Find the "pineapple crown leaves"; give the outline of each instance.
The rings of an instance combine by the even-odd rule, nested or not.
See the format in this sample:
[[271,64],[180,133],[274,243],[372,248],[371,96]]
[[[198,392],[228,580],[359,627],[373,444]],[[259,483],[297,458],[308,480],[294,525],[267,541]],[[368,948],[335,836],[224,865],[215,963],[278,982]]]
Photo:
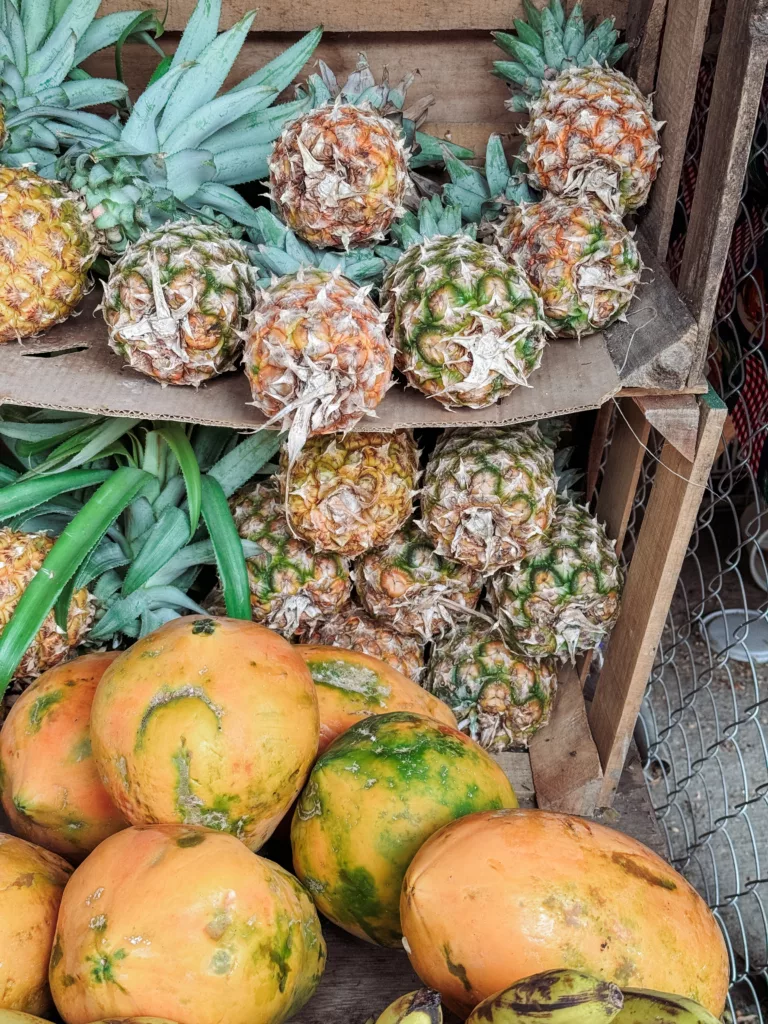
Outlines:
[[416,213],[407,212],[400,221],[392,225],[391,232],[401,249],[390,246],[383,250],[393,263],[404,250],[428,238],[436,236],[452,236],[463,234],[475,239],[478,227],[473,223],[463,224],[462,208],[460,204],[444,204],[439,195],[422,199]]
[[584,22],[581,3],[576,3],[567,19],[560,0],[552,0],[542,9],[538,9],[528,0],[523,0],[527,21],[515,19],[515,32],[494,32],[493,36],[498,46],[514,60],[494,62],[494,74],[512,83],[517,91],[508,104],[511,110],[526,112],[531,101],[541,93],[545,81],[553,79],[562,71],[572,67],[584,67],[594,63],[607,67],[614,66],[628,49],[627,44],[619,44],[613,18],[604,19],[596,28]]
[[122,636],[138,637],[182,613],[203,611],[188,593],[203,564],[216,564],[223,584],[228,615],[250,619],[250,600],[245,557],[258,553],[257,546],[240,540],[226,498],[267,465],[283,439],[275,432],[259,432],[241,441],[234,431],[218,428],[142,423],[136,420],[31,412],[5,408],[0,432],[9,456],[0,473],[0,520],[21,531],[43,530],[59,537],[44,564],[20,600],[13,617],[0,635],[0,691],[4,688],[46,615],[54,609],[59,626],[65,622],[72,594],[82,587],[90,587],[97,602],[98,618],[88,641],[117,643]]
[[359,106],[368,106],[397,124],[409,153],[409,168],[413,170],[442,163],[445,149],[458,158],[469,159],[474,155],[472,151],[418,130],[434,100],[434,96],[429,94],[411,107],[404,109],[408,90],[418,75],[418,71],[409,74],[394,86],[390,86],[387,67],[383,69],[381,81],[377,84],[365,54],[360,53],[355,70],[342,86],[333,72],[322,60],[318,61],[319,74],[310,75],[309,82],[314,92],[314,106],[338,102]]
[[162,32],[162,24],[152,11],[131,11],[95,18],[101,0],[0,0],[0,102],[5,118],[5,137],[0,139],[0,162],[10,166],[33,166],[46,176],[53,176],[54,162],[70,129],[84,128],[92,116],[77,113],[83,108],[104,103],[122,105],[127,97],[127,87],[120,81],[92,78],[77,65],[95,52],[131,37],[146,41],[153,45],[150,32],[156,37]]
[[445,151],[445,166],[451,180],[443,188],[443,194],[449,203],[459,207],[465,220],[470,222],[479,223],[484,219],[492,220],[501,215],[506,207],[534,201],[539,197],[525,182],[526,165],[520,160],[514,157],[511,168],[504,152],[500,135],[492,134],[488,140],[484,171],[467,164]]
[[[303,267],[312,267],[331,272],[337,271],[358,284],[379,284],[391,259],[378,255],[378,249],[361,249],[342,252],[316,249],[300,239],[276,216],[264,207],[254,210],[255,225],[248,228],[248,236],[252,244],[247,246],[249,258],[259,273],[258,284],[265,289],[274,278],[296,273]],[[389,258],[389,247],[380,247],[386,252]]]
[[57,167],[58,175],[82,193],[115,251],[120,252],[145,229],[185,216],[216,220],[226,226],[255,226],[254,211],[232,186],[257,180],[267,174],[267,159],[283,125],[314,105],[312,90],[300,93],[296,100],[273,106],[276,96],[292,82],[316,48],[323,29],[311,31],[269,63],[222,95],[218,94],[239,53],[256,14],[250,11],[228,31],[216,35],[221,4],[219,0],[199,0],[172,61],[163,63],[122,128],[103,122],[78,136]]

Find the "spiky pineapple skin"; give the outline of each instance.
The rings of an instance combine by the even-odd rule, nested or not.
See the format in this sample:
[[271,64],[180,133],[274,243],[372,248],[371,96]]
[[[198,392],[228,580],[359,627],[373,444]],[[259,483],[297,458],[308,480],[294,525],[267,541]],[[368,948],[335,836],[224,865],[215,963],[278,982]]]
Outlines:
[[371,432],[355,432],[310,438],[291,467],[286,449],[281,456],[281,469],[288,521],[292,530],[313,546],[316,551],[332,551],[345,556],[354,557],[373,547],[383,545],[409,518],[419,474],[419,452],[409,431],[396,431],[390,434]]
[[495,753],[526,745],[532,736],[548,723],[557,687],[556,663],[551,659],[536,660],[513,654],[496,629],[469,627],[451,634],[446,641],[437,643],[431,657],[424,687],[454,710],[461,731],[469,735],[484,748]]
[[[73,593],[68,613],[66,632],[59,630],[52,610],[25,653],[13,675],[13,682],[19,684],[30,681],[65,660],[85,637],[94,617],[93,599],[85,588]],[[25,533],[5,527],[0,529],[0,635],[11,618],[22,595],[40,568],[54,544],[54,539],[42,533]],[[11,697],[15,687],[11,685]]]
[[311,633],[308,642],[359,651],[381,660],[418,683],[423,676],[425,664],[423,646],[417,638],[404,635],[385,623],[376,620],[350,601],[336,614],[320,622]]
[[437,552],[487,574],[518,562],[539,544],[554,515],[556,487],[553,450],[545,442],[536,424],[515,427],[471,429],[455,428],[443,434],[427,464],[421,496],[422,527],[435,545]]
[[368,296],[369,288],[360,288],[336,272],[304,269],[276,280],[273,285],[260,291],[246,329],[244,363],[255,405],[269,418],[279,419],[284,427],[292,425],[287,449],[292,462],[309,436],[350,430],[364,414],[373,412],[391,385],[394,352],[385,332],[382,315]]
[[567,657],[573,660],[576,654],[599,646],[609,635],[618,618],[624,575],[612,544],[603,527],[584,507],[559,499],[545,545],[518,566],[498,573],[490,581],[488,595],[507,643],[514,652],[527,657]]
[[103,315],[108,326],[110,347],[137,371],[165,384],[198,386],[214,376],[234,368],[241,345],[240,333],[252,308],[256,276],[243,246],[218,227],[184,219],[145,233],[115,262],[104,288]]
[[529,123],[522,129],[526,142],[524,157],[529,169],[528,179],[536,189],[556,195],[578,195],[586,188],[617,204],[624,213],[633,212],[646,202],[662,161],[658,133],[661,123],[654,121],[651,103],[631,80],[617,70],[593,64],[586,67],[567,67],[551,80],[542,82],[542,92],[531,102]]
[[525,385],[530,375],[540,364],[545,341],[542,305],[523,271],[500,256],[497,250],[464,235],[435,236],[410,246],[386,276],[383,293],[384,305],[396,350],[395,362],[410,384],[447,407],[485,408],[511,393],[516,386]]
[[338,611],[349,599],[352,588],[348,560],[332,553],[315,553],[309,545],[291,534],[285,515],[283,500],[277,482],[273,479],[238,492],[230,500],[230,506],[240,537],[257,543],[264,552],[247,559],[253,620],[279,632],[288,638],[308,632],[317,621]]
[[412,521],[395,534],[385,546],[371,550],[362,556],[355,565],[355,582],[358,596],[369,614],[404,634],[419,637],[426,642],[450,629],[462,611],[454,605],[462,606],[469,612],[476,604],[482,588],[482,576],[474,570],[438,554],[425,534]]
[[91,218],[79,197],[58,182],[47,180],[31,171],[0,166],[0,343],[32,337],[65,320],[74,313],[89,288],[88,271],[98,252],[98,238]]
[[306,113],[286,127],[276,142],[269,162],[271,195],[288,226],[302,238],[318,248],[337,247],[352,248],[384,238],[393,220],[404,212],[402,204],[408,181],[408,170],[403,139],[399,138],[394,125],[367,104],[354,105],[337,102]]
[[546,321],[558,337],[577,337],[604,329],[616,320],[624,317],[638,286],[643,265],[635,242],[618,215],[609,210],[599,200],[587,198],[573,199],[550,196],[539,202],[517,206],[501,224],[498,237],[501,251],[511,258],[516,258],[525,269],[542,299]]

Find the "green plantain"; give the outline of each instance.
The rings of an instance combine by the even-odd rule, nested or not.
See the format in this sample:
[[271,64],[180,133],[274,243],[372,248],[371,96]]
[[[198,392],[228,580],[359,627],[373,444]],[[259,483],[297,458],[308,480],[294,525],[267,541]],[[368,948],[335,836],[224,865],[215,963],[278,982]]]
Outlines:
[[[375,1024],[442,1024],[443,1019],[440,996],[436,991],[425,988],[402,995],[388,1006],[376,1020]],[[374,1017],[370,1019],[365,1024],[374,1024]]]
[[523,979],[479,1004],[468,1019],[467,1024],[535,1024],[546,1020],[556,1024],[607,1024],[615,1018],[623,1006],[622,994],[617,986],[588,974],[569,969],[548,971]]
[[682,996],[641,989],[629,989],[623,991],[624,1001],[623,1009],[616,1019],[615,1024],[719,1024],[718,1019],[702,1006],[692,1000]]

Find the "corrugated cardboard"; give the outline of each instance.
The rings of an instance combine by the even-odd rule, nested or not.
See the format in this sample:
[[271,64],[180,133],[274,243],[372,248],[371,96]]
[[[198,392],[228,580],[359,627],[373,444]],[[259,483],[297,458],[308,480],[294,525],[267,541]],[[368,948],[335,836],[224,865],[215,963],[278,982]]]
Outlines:
[[[94,312],[101,289],[97,288],[87,299],[81,314],[35,340],[0,347],[0,403],[131,417],[175,420],[255,430],[265,419],[250,403],[251,395],[243,373],[226,374],[197,389],[190,387],[165,387],[123,366],[121,359],[108,348],[106,329],[100,313]],[[449,410],[413,389],[395,384],[379,407],[377,418],[365,417],[359,429],[391,429],[399,427],[443,427],[451,425],[502,425],[599,407],[622,388],[619,370],[630,371],[634,385],[643,366],[657,363],[659,354],[695,335],[695,324],[665,274],[655,265],[653,281],[642,290],[626,323],[615,324],[608,333],[589,336],[581,340],[552,341],[545,350],[542,366],[530,378],[531,387],[519,387],[508,398],[485,410]]]

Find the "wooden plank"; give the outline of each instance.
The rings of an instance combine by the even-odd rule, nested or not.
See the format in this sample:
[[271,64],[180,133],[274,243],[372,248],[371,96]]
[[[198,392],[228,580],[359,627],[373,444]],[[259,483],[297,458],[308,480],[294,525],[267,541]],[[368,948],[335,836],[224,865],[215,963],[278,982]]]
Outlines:
[[622,70],[634,80],[643,93],[648,94],[653,92],[655,83],[667,4],[667,0],[629,0],[627,11],[627,21],[625,39],[630,48],[621,65]]
[[648,792],[639,755],[634,742],[632,742],[612,807],[596,809],[595,819],[627,834],[641,842],[662,857],[667,859],[668,853],[667,845],[660,829]]
[[533,736],[530,743],[530,760],[538,808],[589,816],[594,813],[601,785],[602,774],[599,757],[588,723],[587,714],[579,678],[573,666],[567,664],[560,670],[558,691],[549,725]]
[[[259,7],[255,26],[258,31],[305,31],[321,23],[329,31],[349,32],[376,31],[418,31],[484,29],[489,30],[510,28],[514,18],[524,16],[521,0],[485,0],[480,4],[467,0],[453,0],[449,5],[433,0],[390,0],[385,5],[378,0],[358,0],[354,4],[344,0],[315,0],[311,3],[286,3],[279,0],[264,0],[258,4],[248,0],[224,0],[221,28],[229,28],[248,11]],[[587,0],[584,4],[585,17],[615,15],[618,27],[624,27],[626,14],[626,0]],[[168,31],[183,31],[197,0],[169,0],[166,24]],[[139,5],[133,0],[103,0],[100,14],[135,9]]]
[[663,438],[670,443],[687,459],[692,462],[695,456],[699,422],[699,409],[695,396],[675,396],[672,400],[666,397],[652,396],[638,397],[635,402],[649,424],[660,433]]
[[494,759],[501,766],[513,786],[520,807],[532,807],[536,806],[535,790],[530,760],[529,751],[508,751],[492,755]]
[[613,404],[609,402],[599,409],[591,436],[588,457],[585,490],[585,501],[588,505],[593,497],[597,482],[613,414]]
[[728,0],[704,141],[679,280],[680,292],[697,318],[702,341],[689,378],[696,381],[702,375],[707,353],[706,343],[713,319],[718,292],[739,204],[768,55],[768,25],[764,0]]
[[643,261],[646,265],[647,275],[628,314],[626,322],[618,322],[606,331],[606,341],[623,386],[674,391],[688,383],[690,365],[697,353],[697,333],[696,324],[668,278],[660,262],[640,235],[637,240]]
[[[493,132],[504,134],[506,147],[513,154],[519,147],[518,127],[524,117],[506,111],[503,104],[510,94],[507,84],[491,74],[492,62],[503,55],[486,32],[464,33],[460,36],[435,32],[426,32],[418,35],[402,33],[364,33],[353,37],[327,34],[299,78],[299,82],[316,70],[316,60],[321,59],[327,62],[342,83],[354,70],[360,53],[364,51],[378,80],[385,65],[393,84],[418,68],[419,74],[408,92],[407,105],[412,105],[431,93],[435,98],[423,129],[439,137],[447,137],[457,144],[470,147],[482,158],[488,136]],[[254,72],[278,54],[297,37],[266,34],[248,38],[224,88],[230,87]],[[125,47],[125,79],[134,100],[146,85],[158,61],[158,56],[146,46]],[[85,68],[95,77],[114,76],[114,60],[110,51],[102,51],[85,62]],[[167,53],[173,52],[178,38],[170,37],[161,41]]]
[[682,169],[689,125],[695,97],[696,86],[710,7],[710,0],[669,0],[654,97],[655,116],[666,123],[662,136],[663,155],[664,159],[643,219],[643,233],[660,259],[665,258],[670,236]]
[[622,550],[627,526],[635,497],[639,475],[645,455],[650,429],[649,423],[636,403],[628,400],[618,401],[613,436],[607,459],[605,471],[596,506],[596,515],[599,521],[605,525],[608,537],[614,541],[617,552]]
[[633,730],[700,503],[703,490],[706,485],[726,414],[726,407],[711,390],[701,398],[701,420],[696,458],[689,462],[669,443],[665,444],[625,584],[621,614],[610,641],[589,712],[589,721],[600,756],[604,777],[598,800],[600,805],[609,805],[619,781]]

